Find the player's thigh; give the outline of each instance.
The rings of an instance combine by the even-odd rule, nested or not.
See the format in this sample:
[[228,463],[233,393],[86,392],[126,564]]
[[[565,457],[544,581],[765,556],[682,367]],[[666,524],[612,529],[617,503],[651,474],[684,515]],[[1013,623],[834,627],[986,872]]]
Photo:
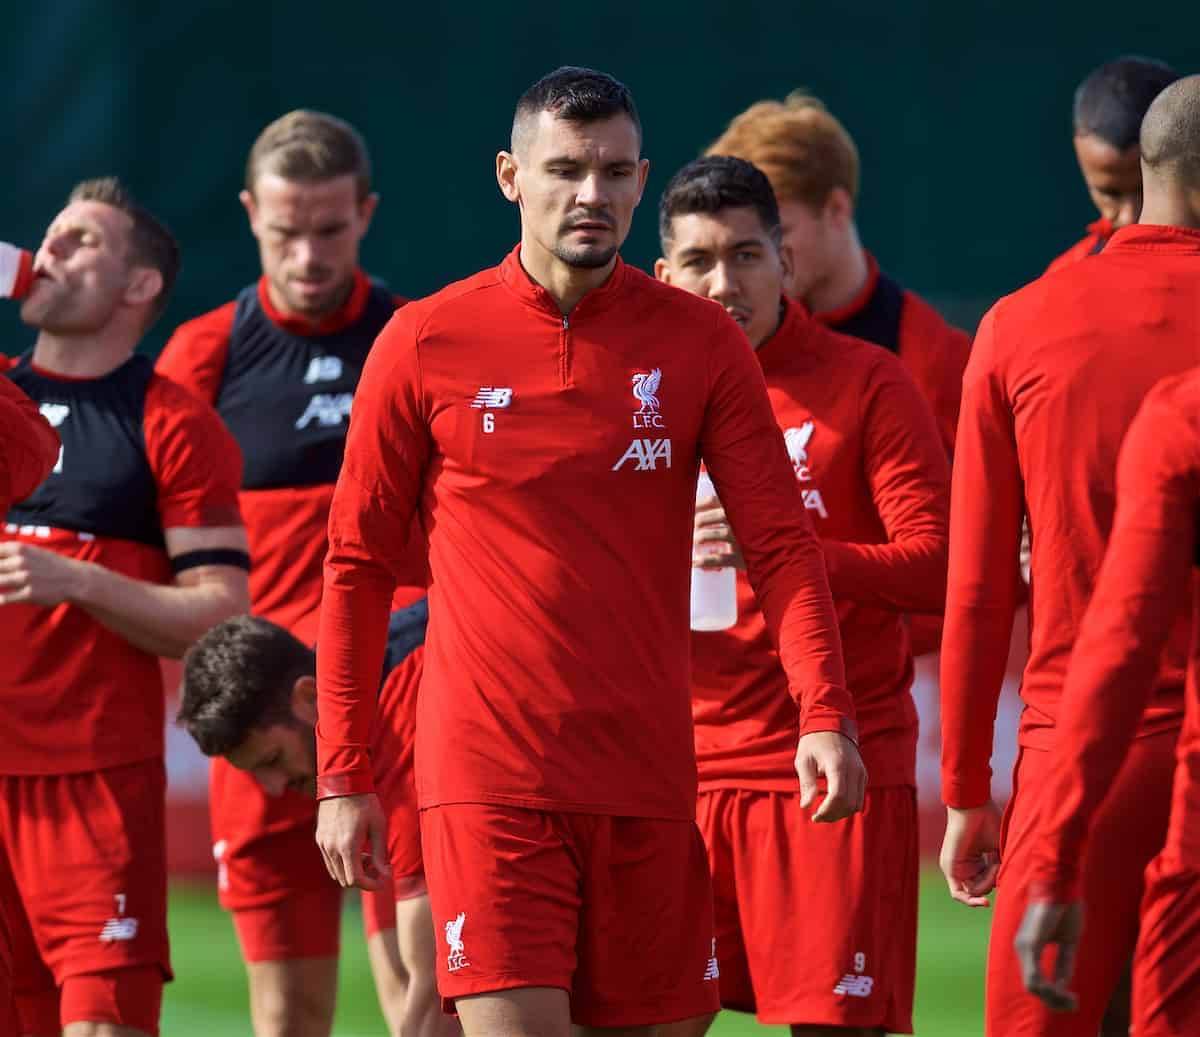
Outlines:
[[562,988],[524,987],[489,993],[470,995],[458,998],[456,1004],[464,1037],[572,1037],[569,994]]
[[[448,1001],[524,988],[557,988],[565,993],[571,988],[577,962],[576,944],[581,904],[579,855],[570,844],[573,837],[559,814],[484,804],[458,804],[427,809],[421,812],[422,842],[435,937],[438,988]],[[473,1018],[490,1018],[508,1003],[503,997],[480,1000],[467,1013]],[[528,1005],[521,1001],[521,1011],[539,1011],[554,999],[538,998]]]
[[246,962],[252,1019],[256,1037],[328,1037],[331,1031],[335,1004],[338,962],[336,957]]
[[583,901],[579,939],[579,964],[572,987],[572,1017],[580,1026],[615,1029],[639,1027],[708,1015],[719,1009],[718,973],[713,932],[711,884],[704,841],[693,822],[622,817],[580,817],[573,822],[584,858]]
[[1079,997],[1079,1010],[1065,1015],[1054,1013],[1025,991],[1013,943],[1027,904],[1023,893],[1032,873],[1041,792],[1053,761],[1050,753],[1021,749],[1014,774],[1014,793],[1005,817],[1002,848],[1003,861],[994,907],[988,958],[986,1002],[987,1034],[1058,1037],[1095,1037],[1135,948],[1145,868],[1164,843],[1173,770],[1174,735],[1169,734],[1136,740],[1114,784],[1094,818],[1082,870],[1086,918],[1071,985]]
[[367,932],[367,947],[368,959],[380,1008],[391,1034],[402,1033],[401,1025],[408,988],[408,977],[402,966],[394,927]]
[[1178,1037],[1185,1034],[1200,1034],[1200,872],[1170,861],[1164,856],[1149,866],[1142,915],[1142,925],[1135,956],[1132,1007],[1134,1030],[1140,1037]]
[[828,1028],[860,1028],[910,1032],[915,976],[916,922],[919,870],[915,792],[910,786],[869,788],[862,812],[836,824],[814,824],[794,793],[745,794],[735,850],[740,913],[760,1022]]
[[397,947],[401,966],[409,979],[400,1032],[413,1037],[450,1037],[461,1032],[454,1017],[444,1012],[444,1006],[437,989],[437,943],[433,927],[431,906],[427,893],[396,900],[395,906]]

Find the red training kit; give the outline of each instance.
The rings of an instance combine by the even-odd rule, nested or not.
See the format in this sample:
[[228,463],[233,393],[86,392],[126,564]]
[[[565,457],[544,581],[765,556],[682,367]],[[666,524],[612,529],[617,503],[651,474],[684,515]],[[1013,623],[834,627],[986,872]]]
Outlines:
[[1087,234],[1079,241],[1051,262],[1044,273],[1049,274],[1070,266],[1082,259],[1098,254],[1107,244],[1115,229],[1108,219],[1100,218],[1087,226]]
[[[782,430],[805,506],[822,541],[839,622],[848,687],[854,697],[863,756],[873,786],[915,785],[916,713],[909,691],[914,669],[902,611],[939,612],[944,602],[950,469],[928,406],[899,361],[877,346],[833,332],[810,318],[799,304],[789,302],[781,328],[757,350],[777,424]],[[787,692],[787,680],[748,580],[738,573],[739,623],[728,631],[692,634],[693,711],[701,791],[724,787],[795,792],[796,709]]]
[[25,498],[35,490],[49,473],[57,458],[60,442],[52,427],[40,414],[37,405],[8,379],[0,377],[0,512],[6,512],[13,502]]
[[[1074,652],[1059,717],[1056,760],[1048,811],[1043,815],[1035,880],[1039,894],[1059,902],[1075,899],[1079,892],[1078,865],[1091,816],[1113,781],[1151,696],[1164,646],[1181,612],[1186,612],[1193,591],[1200,481],[1200,373],[1194,372],[1162,382],[1147,398],[1122,445],[1117,487],[1117,513],[1110,545]],[[1189,713],[1179,745],[1171,829],[1165,856],[1173,866],[1200,871],[1200,839],[1192,833],[1200,813],[1199,772],[1200,719],[1195,698],[1199,642],[1193,637],[1189,668]]]
[[657,282],[619,260],[605,285],[587,294],[569,317],[523,271],[516,248],[501,264],[400,310],[380,337],[364,369],[333,507],[318,652],[320,796],[371,791],[370,743],[388,607],[410,521],[418,513],[429,540],[431,617],[418,713],[417,775],[420,806],[483,802],[521,808],[689,820],[695,816],[696,778],[688,687],[690,555],[697,469],[702,455],[735,527],[800,712],[797,734],[828,730],[856,736],[823,560],[766,395],[761,371],[740,329],[718,306]]
[[[1200,290],[1200,232],[1140,224],[1118,230],[1100,255],[1039,279],[995,305],[981,323],[966,376],[952,485],[950,565],[941,670],[944,801],[963,809],[989,802],[993,729],[1018,590],[1016,568],[1024,513],[1031,533],[1030,652],[1023,677],[1019,752],[1000,842],[1001,867],[989,946],[987,1033],[1077,1037],[1096,1033],[1115,985],[1134,949],[1142,872],[1165,840],[1171,754],[1181,719],[1185,630],[1171,641],[1150,689],[1151,702],[1136,730],[1137,743],[1095,824],[1097,853],[1088,853],[1081,870],[1089,897],[1088,937],[1074,969],[1080,1009],[1064,1017],[1025,993],[1013,946],[1033,865],[1038,815],[1050,808],[1046,783],[1056,752],[1079,750],[1057,729],[1068,665],[1113,525],[1117,457],[1121,441],[1144,396],[1157,381],[1197,364],[1200,322],[1195,289]],[[1129,789],[1141,800],[1137,810],[1128,809]]]

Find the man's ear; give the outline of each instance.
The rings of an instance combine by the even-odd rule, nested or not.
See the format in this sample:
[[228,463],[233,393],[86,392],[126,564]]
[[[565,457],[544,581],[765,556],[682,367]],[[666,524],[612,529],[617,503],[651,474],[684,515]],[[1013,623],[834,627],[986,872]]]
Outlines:
[[667,284],[671,284],[670,267],[666,259],[661,257],[655,261],[654,268],[654,276],[660,281]]
[[823,208],[822,215],[826,222],[830,223],[839,230],[844,230],[854,221],[854,203],[849,193],[843,187],[837,186],[832,188]]
[[787,285],[791,283],[795,270],[795,261],[794,252],[791,246],[787,244],[779,244],[778,251],[781,266],[783,283]]
[[498,184],[502,193],[507,200],[514,203],[520,203],[520,193],[516,180],[519,164],[517,157],[512,152],[500,151],[496,158],[496,176]]
[[240,202],[247,214],[252,233],[257,237],[257,231],[256,226],[258,215],[257,205],[252,192],[247,189],[243,189],[239,193],[238,197]]
[[142,305],[152,301],[163,291],[164,280],[161,271],[152,267],[137,266],[133,268],[125,293],[125,300],[132,305]]
[[311,675],[303,675],[294,682],[291,694],[292,711],[296,718],[307,725],[315,726],[317,719],[317,686],[315,677]]

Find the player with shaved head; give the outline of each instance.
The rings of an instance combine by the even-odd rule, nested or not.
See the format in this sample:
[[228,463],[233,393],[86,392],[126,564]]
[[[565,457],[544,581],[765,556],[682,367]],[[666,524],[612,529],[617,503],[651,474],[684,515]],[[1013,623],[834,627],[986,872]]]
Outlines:
[[[994,884],[999,890],[988,956],[987,1033],[1079,1037],[1128,1032],[1128,1022],[1103,1015],[1134,949],[1145,867],[1165,844],[1176,743],[1182,719],[1187,622],[1156,632],[1162,641],[1145,667],[1113,673],[1103,696],[1079,696],[1074,668],[1099,666],[1140,636],[1123,608],[1113,621],[1121,636],[1080,638],[1080,626],[1113,525],[1117,453],[1127,428],[1151,386],[1200,362],[1200,76],[1168,86],[1149,109],[1140,133],[1144,202],[1140,223],[1120,228],[1098,257],[1045,276],[997,304],[983,320],[967,372],[952,491],[950,564],[943,660],[943,794],[949,814],[941,862],[954,898],[982,906]],[[1020,691],[1024,700],[1013,794],[1003,825],[990,800],[990,758],[996,703],[1003,678],[1016,592],[1012,574],[1025,513],[1031,533],[1032,648]],[[1086,930],[1073,957],[1076,1012],[1062,1016],[1022,991],[1022,974],[1011,948],[1029,896],[1034,916],[1022,942],[1053,936],[1070,900],[1087,903]],[[1122,714],[1123,768],[1093,734],[1111,705]],[[1142,1035],[1195,1033],[1195,1025],[1171,1030],[1162,1019]],[[1135,520],[1154,527],[1160,516],[1152,506]],[[1121,700],[1148,702],[1145,710],[1129,711]],[[1090,839],[1081,847],[1084,819],[1091,815]],[[1039,825],[1052,836],[1049,844],[1036,838]]]

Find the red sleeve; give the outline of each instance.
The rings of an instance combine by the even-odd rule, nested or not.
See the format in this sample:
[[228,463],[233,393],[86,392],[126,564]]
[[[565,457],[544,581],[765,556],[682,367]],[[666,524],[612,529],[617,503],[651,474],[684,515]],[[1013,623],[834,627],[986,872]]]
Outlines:
[[0,376],[0,500],[0,515],[14,503],[32,494],[50,472],[56,461],[60,446],[59,436],[40,413],[37,404],[6,377]]
[[1055,766],[1049,777],[1032,878],[1037,896],[1064,903],[1080,896],[1080,869],[1090,820],[1117,774],[1137,730],[1142,713],[1153,690],[1162,653],[1176,619],[1187,605],[1197,541],[1196,508],[1200,492],[1200,439],[1178,411],[1150,396],[1127,434],[1118,463],[1116,516],[1109,546],[1072,655],[1055,734]]
[[1005,385],[1005,374],[995,309],[991,309],[980,326],[964,380],[951,489],[949,564],[941,668],[942,745],[942,793],[945,804],[960,808],[979,806],[990,799],[990,762],[997,705],[1004,676],[1018,592],[1018,561],[1024,503],[1012,412]]
[[911,291],[905,291],[902,319],[900,357],[919,386],[932,410],[947,453],[953,456],[962,392],[962,381],[972,348],[971,336],[947,323],[931,305]]
[[223,374],[236,308],[236,302],[230,302],[208,313],[183,324],[176,329],[157,360],[156,371],[211,403],[215,401]]
[[879,359],[858,420],[864,436],[864,472],[877,511],[888,537],[884,545],[823,540],[830,585],[835,597],[899,611],[940,612],[944,606],[948,543],[949,465],[931,413],[916,385],[899,364],[883,353]]
[[151,382],[147,395],[143,423],[148,460],[158,486],[158,505],[163,529],[233,526],[242,524],[237,501],[242,473],[241,451],[213,408],[166,378],[157,375]]
[[370,748],[378,680],[385,653],[387,623],[393,588],[404,570],[406,538],[396,532],[409,529],[428,464],[430,440],[422,397],[416,327],[399,314],[385,327],[369,355],[354,400],[343,465],[332,501],[318,641],[318,798],[370,792],[373,788]]
[[711,357],[710,394],[701,439],[701,454],[743,550],[749,578],[779,652],[792,695],[800,707],[800,734],[830,730],[857,739],[853,702],[846,689],[840,637],[820,546],[806,510],[769,401],[761,368],[743,334],[724,312],[716,308],[717,333]]

